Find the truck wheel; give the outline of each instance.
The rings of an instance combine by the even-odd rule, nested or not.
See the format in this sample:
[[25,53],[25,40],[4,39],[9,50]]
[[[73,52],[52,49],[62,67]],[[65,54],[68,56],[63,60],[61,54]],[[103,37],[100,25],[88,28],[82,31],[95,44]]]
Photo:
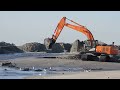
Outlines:
[[91,55],[84,54],[81,56],[81,60],[86,61],[94,61],[93,58],[93,56]]
[[81,57],[82,62],[83,61],[87,61],[87,55],[86,54],[82,54]]
[[107,62],[111,60],[110,59],[109,55],[103,54],[102,54],[99,59],[99,61],[103,62]]
[[99,61],[99,58],[97,56],[93,56],[93,61]]
[[119,57],[115,55],[113,55],[109,58],[111,58],[110,62],[119,62],[119,59],[118,61]]
[[94,55],[99,56],[102,54],[100,53],[93,52]]

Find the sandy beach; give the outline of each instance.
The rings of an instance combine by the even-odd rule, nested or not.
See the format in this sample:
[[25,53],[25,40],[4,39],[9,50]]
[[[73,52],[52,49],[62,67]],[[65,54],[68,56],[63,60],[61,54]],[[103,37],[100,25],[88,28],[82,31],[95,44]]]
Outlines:
[[120,70],[116,70],[114,71],[104,71],[90,72],[84,72],[70,73],[66,73],[57,75],[49,76],[34,76],[23,78],[26,79],[120,79]]
[[[56,67],[73,68],[77,67],[82,68],[87,71],[81,72],[80,71],[74,72],[64,72],[60,71],[58,74],[47,76],[33,76],[23,78],[25,79],[115,79],[113,78],[118,79],[120,78],[120,63],[106,62],[90,61],[86,61],[70,59],[61,59],[43,58],[27,57],[23,57],[25,58],[20,58],[9,60],[11,62],[16,64],[18,68],[19,67],[22,67],[20,68],[26,67],[30,68],[35,67],[45,68]],[[2,62],[1,60],[0,62]]]
[[[25,58],[20,58],[8,60],[9,62],[16,63],[18,67],[34,67],[32,66],[37,67],[45,67],[43,68],[52,67],[59,67],[57,66],[66,67],[80,67],[86,69],[95,69],[110,70],[120,70],[120,63],[110,62],[106,62],[90,61],[86,61],[71,59],[61,59],[43,58],[27,57],[23,57]],[[5,62],[2,60],[0,60],[0,62]]]

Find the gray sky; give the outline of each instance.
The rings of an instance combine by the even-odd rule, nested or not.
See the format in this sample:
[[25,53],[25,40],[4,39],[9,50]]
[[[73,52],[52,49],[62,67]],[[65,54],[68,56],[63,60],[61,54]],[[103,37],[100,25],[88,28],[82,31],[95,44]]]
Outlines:
[[[44,39],[44,38],[51,37],[57,25],[61,18],[65,16],[66,17],[82,25],[87,27],[92,33],[95,39],[98,40],[105,42],[109,44],[111,44],[114,40],[115,44],[120,44],[120,11],[0,11],[0,41],[4,41],[9,43],[13,43],[17,45],[22,45],[29,42],[36,42],[43,43]],[[71,43],[75,41],[77,39],[82,40],[86,40],[87,38],[86,36],[79,32],[73,30],[67,27],[64,27],[62,32],[57,40],[57,42],[62,42]]]

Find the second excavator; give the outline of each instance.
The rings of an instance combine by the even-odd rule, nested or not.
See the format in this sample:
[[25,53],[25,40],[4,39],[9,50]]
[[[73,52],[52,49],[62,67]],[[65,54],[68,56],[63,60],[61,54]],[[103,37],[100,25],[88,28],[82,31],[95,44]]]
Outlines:
[[[93,57],[97,56],[96,57],[100,56],[99,59],[101,61],[109,61],[110,59],[110,55],[114,56],[117,55],[118,55],[118,51],[119,51],[117,46],[115,44],[114,46],[114,41],[111,45],[103,44],[105,45],[100,45],[98,42],[98,40],[95,40],[92,33],[84,26],[77,23],[72,20],[69,19],[65,17],[63,17],[58,24],[55,30],[53,36],[52,34],[52,38],[48,38],[44,39],[44,43],[47,49],[51,49],[53,45],[56,41],[64,27],[65,26],[71,28],[73,30],[79,31],[80,32],[87,36],[88,40],[85,40],[84,43],[84,47],[82,51],[80,53],[81,59],[83,59],[88,60],[88,59],[92,60],[94,58],[90,58],[92,57],[95,56]],[[66,20],[68,20],[73,23],[75,24],[75,25],[67,23],[66,24]],[[90,50],[94,48],[94,51],[90,51]]]

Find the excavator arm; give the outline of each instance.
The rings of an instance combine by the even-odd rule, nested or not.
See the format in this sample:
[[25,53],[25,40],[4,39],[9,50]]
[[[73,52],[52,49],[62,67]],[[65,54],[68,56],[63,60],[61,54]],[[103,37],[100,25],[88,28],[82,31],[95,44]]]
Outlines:
[[77,26],[66,23],[65,26],[66,26],[73,29],[74,30],[78,31],[86,35],[88,39],[89,40],[94,40],[94,38],[92,34],[88,29],[83,26]]
[[[72,29],[80,32],[87,36],[88,40],[92,41],[91,42],[91,46],[92,46],[92,42],[94,39],[93,35],[92,34],[88,29],[81,25],[65,17],[63,17],[58,24],[55,30],[53,36],[52,34],[52,38],[46,38],[44,41],[44,43],[47,49],[51,49],[53,44],[55,43],[60,34],[64,27],[64,26],[68,27]],[[73,23],[77,25],[71,25],[73,24],[66,23],[66,19],[72,22]]]

